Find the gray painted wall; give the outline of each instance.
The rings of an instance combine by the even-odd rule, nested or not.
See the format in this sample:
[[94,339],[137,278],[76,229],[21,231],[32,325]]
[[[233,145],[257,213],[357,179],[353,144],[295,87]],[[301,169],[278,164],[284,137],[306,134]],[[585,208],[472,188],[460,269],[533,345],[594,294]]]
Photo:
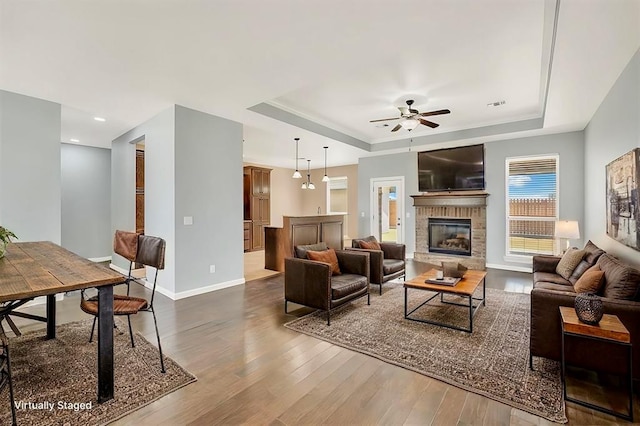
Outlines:
[[[171,292],[175,292],[175,212],[174,153],[175,109],[173,106],[114,140],[112,145],[111,206],[112,236],[116,229],[135,231],[135,143],[143,139],[145,143],[145,233],[165,239],[167,243],[165,255],[165,266],[157,285]],[[113,263],[123,268],[128,267],[128,262],[114,253]]]
[[61,147],[61,201],[62,235],[61,240],[62,246],[84,257],[91,258],[100,258],[112,256],[111,211],[111,153],[110,149],[83,146],[63,143]]
[[[116,229],[134,230],[135,226],[135,142],[145,140],[145,234],[163,237],[167,242],[165,268],[157,284],[170,295],[179,298],[231,282],[236,284],[243,279],[242,198],[242,124],[178,106],[173,106],[116,139],[112,146],[112,232]],[[114,256],[114,263],[122,267],[128,266],[119,256]],[[193,217],[193,225],[185,226],[182,219],[186,216]],[[210,274],[209,265],[216,265],[216,273]]]
[[0,224],[10,229],[23,241],[49,240],[59,244],[61,239],[61,190],[60,175],[61,171],[60,150],[61,108],[59,104],[5,91],[0,91]]
[[[486,190],[489,194],[487,210],[487,263],[506,268],[515,268],[530,267],[530,263],[526,264],[515,263],[505,260],[506,231],[505,173],[505,159],[509,157],[546,154],[560,154],[560,218],[578,220],[582,228],[584,221],[584,213],[582,197],[584,190],[583,178],[584,174],[583,160],[584,156],[582,131],[559,134],[491,142],[485,144],[485,170]],[[417,167],[417,152],[407,152],[399,154],[363,158],[359,159],[358,176],[358,229],[360,235],[369,235],[370,207],[369,191],[371,178],[378,177],[405,176],[405,213],[409,213],[411,217],[405,219],[405,239],[408,254],[415,252],[415,219],[412,195],[418,194]],[[581,241],[572,241],[573,244],[581,244]]]
[[[505,166],[506,158],[531,155],[559,154],[559,219],[564,220],[578,220],[582,237],[584,233],[584,214],[583,201],[584,185],[583,181],[584,171],[584,163],[583,132],[572,132],[492,142],[485,144],[485,172],[486,190],[490,195],[487,200],[487,264],[505,267],[531,267],[530,260],[524,264],[505,260],[506,250],[506,199]],[[582,246],[582,241],[571,240],[571,245]]]
[[[175,181],[176,293],[182,292],[226,282],[243,279],[243,201],[242,124],[179,106],[175,106]],[[183,219],[186,215],[193,218],[193,225],[184,225]],[[215,273],[210,273],[210,265],[215,265]]]
[[[415,249],[415,222],[413,200],[410,196],[418,193],[417,162],[417,152],[407,152],[403,153],[381,156],[360,158],[358,166],[358,210],[357,214],[358,226],[358,236],[370,235],[370,222],[371,218],[370,205],[370,193],[371,179],[388,177],[405,176],[404,196],[405,200],[405,240],[407,255],[412,256]],[[407,212],[411,217],[406,218]]]
[[608,163],[636,147],[640,147],[640,50],[638,50],[607,95],[585,130],[585,191],[584,196],[585,202],[586,236],[603,249],[640,267],[640,253],[614,240],[606,235],[606,194],[605,167]]

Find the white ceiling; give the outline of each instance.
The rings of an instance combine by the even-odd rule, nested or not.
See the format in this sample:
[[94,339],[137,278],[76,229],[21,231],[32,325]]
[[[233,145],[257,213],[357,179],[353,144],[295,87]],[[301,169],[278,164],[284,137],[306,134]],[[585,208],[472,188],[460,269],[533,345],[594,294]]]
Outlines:
[[[232,0],[168,1],[0,0],[0,89],[62,103],[62,142],[78,139],[80,144],[108,147],[113,139],[175,103],[243,123],[245,161],[294,168],[294,137],[300,137],[300,156],[312,159],[312,168],[323,167],[323,146],[329,146],[328,166],[356,163],[359,157],[407,149],[411,137],[414,149],[481,142],[526,135],[583,129],[633,54],[640,48],[640,0],[560,0],[556,15],[556,0],[306,0]],[[412,98],[420,112],[448,108],[452,114],[428,118],[441,125],[436,130],[421,126],[412,131],[389,132],[397,121],[389,121],[390,127],[379,127],[368,120],[399,116],[398,106]],[[505,104],[496,108],[486,104],[504,100]],[[107,118],[103,124],[93,120],[94,115]]]

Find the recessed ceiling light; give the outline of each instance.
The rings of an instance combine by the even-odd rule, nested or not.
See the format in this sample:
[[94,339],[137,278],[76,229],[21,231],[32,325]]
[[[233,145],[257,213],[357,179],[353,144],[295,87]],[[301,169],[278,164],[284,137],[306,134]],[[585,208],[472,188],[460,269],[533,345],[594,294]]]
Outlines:
[[70,142],[76,142],[76,143],[80,141],[77,139],[70,139]]
[[94,120],[101,122],[105,122],[106,120],[105,118],[99,117],[94,117]]

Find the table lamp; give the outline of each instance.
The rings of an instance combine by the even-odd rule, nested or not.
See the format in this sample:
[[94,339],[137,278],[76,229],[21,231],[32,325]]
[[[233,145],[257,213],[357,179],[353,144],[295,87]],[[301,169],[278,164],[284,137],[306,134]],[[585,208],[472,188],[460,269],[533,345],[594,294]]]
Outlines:
[[555,221],[554,238],[565,239],[567,244],[563,253],[570,247],[570,239],[580,239],[579,226],[577,221]]

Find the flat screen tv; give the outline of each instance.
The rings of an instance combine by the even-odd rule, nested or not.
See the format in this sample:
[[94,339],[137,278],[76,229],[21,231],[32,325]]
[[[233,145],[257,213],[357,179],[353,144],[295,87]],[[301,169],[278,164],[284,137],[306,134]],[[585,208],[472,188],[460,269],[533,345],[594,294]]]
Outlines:
[[418,170],[419,192],[425,192],[480,190],[485,189],[484,172],[484,144],[420,152],[418,154]]

